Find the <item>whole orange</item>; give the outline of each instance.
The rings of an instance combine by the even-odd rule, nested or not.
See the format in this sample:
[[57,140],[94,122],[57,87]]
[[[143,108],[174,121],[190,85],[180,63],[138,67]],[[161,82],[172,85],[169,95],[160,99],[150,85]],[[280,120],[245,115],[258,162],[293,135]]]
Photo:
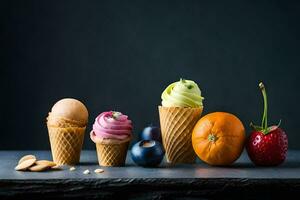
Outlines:
[[207,163],[211,165],[228,165],[232,164],[235,160],[239,158],[243,150],[246,137],[245,134],[245,129],[241,121],[234,115],[229,113],[223,112],[215,112],[206,115],[199,120],[196,124],[193,130],[192,137],[192,143],[194,150],[200,159]]

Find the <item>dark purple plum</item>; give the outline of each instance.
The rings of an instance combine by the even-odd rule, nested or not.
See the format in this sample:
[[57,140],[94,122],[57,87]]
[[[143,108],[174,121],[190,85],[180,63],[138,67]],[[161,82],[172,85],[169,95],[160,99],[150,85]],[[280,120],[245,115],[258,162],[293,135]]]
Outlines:
[[160,142],[153,140],[141,140],[132,146],[131,153],[131,157],[134,162],[138,165],[145,167],[154,167],[158,166],[161,162],[164,156],[164,152],[163,147]]
[[142,141],[143,140],[155,140],[161,143],[162,143],[161,132],[159,127],[154,126],[150,125],[152,126],[145,127],[141,133],[140,137]]

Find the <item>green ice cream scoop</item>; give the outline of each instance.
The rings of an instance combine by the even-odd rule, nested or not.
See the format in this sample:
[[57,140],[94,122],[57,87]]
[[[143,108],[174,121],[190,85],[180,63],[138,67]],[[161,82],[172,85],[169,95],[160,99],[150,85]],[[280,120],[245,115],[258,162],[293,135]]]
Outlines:
[[170,84],[163,92],[161,96],[162,100],[162,106],[167,107],[192,107],[194,108],[203,106],[202,102],[204,98],[201,96],[201,92],[198,86],[194,81],[190,80],[180,79],[180,81]]

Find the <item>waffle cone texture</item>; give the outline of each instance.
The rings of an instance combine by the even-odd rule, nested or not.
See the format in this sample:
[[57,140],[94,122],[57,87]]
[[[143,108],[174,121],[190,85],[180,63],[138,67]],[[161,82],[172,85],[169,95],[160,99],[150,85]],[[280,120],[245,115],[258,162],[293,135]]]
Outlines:
[[200,118],[203,108],[204,107],[196,108],[167,107],[159,106],[159,113],[162,138],[163,145],[165,149],[167,162],[171,164],[188,163],[194,163],[196,159],[196,155],[193,149],[191,140],[192,136],[192,132],[195,125]]
[[96,148],[99,166],[124,166],[125,164],[127,153],[128,148],[130,141],[131,138],[129,136],[128,138],[124,140],[110,139],[96,139],[92,137],[93,133],[91,131],[91,137],[92,141],[96,144]]
[[129,143],[129,140],[128,142],[124,142],[119,144],[116,144],[96,143],[97,156],[98,158],[99,165],[104,166],[124,166],[125,164],[126,156]]
[[64,164],[73,165],[79,163],[81,150],[82,148],[84,137],[85,129],[87,128],[83,127],[69,127],[65,128],[50,126],[48,124],[48,130],[53,161],[58,164],[62,165]]
[[79,163],[81,150],[82,148],[86,126],[81,122],[61,117],[53,116],[50,112],[47,118],[47,124],[50,143],[53,160],[56,164],[62,165],[66,164],[69,165],[73,165]]

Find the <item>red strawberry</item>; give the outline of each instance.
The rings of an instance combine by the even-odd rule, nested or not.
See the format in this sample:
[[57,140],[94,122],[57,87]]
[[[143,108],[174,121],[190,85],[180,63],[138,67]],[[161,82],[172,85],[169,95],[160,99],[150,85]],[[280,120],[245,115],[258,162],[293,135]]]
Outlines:
[[268,166],[281,164],[285,159],[286,157],[288,145],[288,140],[287,136],[284,131],[280,128],[276,127],[276,128],[265,135],[260,131],[253,131],[248,139],[246,148],[249,156],[252,161],[253,162],[257,165],[268,165]]
[[268,127],[267,122],[267,97],[265,88],[262,82],[259,86],[262,92],[264,100],[264,110],[262,122],[262,126],[256,126],[251,123],[251,127],[255,130],[251,132],[251,133],[247,141],[246,146],[247,151],[249,156],[253,163],[257,165],[270,166],[274,166],[283,163],[285,159],[287,154],[288,144],[288,140],[287,136],[283,130],[278,126],[280,125]]

